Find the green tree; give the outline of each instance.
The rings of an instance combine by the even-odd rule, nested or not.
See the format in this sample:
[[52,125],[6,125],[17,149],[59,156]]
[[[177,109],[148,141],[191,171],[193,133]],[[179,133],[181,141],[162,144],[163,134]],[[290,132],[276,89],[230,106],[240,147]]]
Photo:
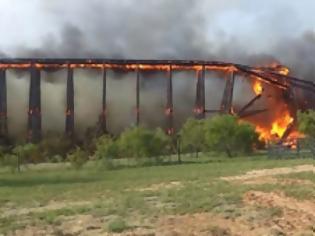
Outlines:
[[299,111],[297,116],[298,120],[298,127],[299,131],[312,138],[315,138],[315,111],[313,110],[309,110],[305,112],[301,112]]
[[150,151],[150,156],[155,158],[155,162],[158,163],[159,163],[162,161],[161,157],[167,155],[169,155],[172,151],[173,146],[172,145],[172,141],[171,137],[164,132],[161,128],[157,128],[154,132],[153,138],[151,142]]
[[76,149],[71,153],[67,155],[67,159],[71,164],[72,167],[77,170],[81,169],[87,162],[88,161],[88,157],[87,153],[80,148],[81,147],[76,147]]
[[251,125],[247,123],[238,121],[237,117],[229,115],[218,115],[214,117],[205,121],[205,138],[207,146],[211,149],[218,152],[224,152],[230,157],[240,154],[247,154],[253,151],[253,147],[258,141],[258,135],[255,131],[255,128]]
[[198,153],[203,150],[203,149],[205,145],[205,137],[204,130],[205,132],[204,125],[204,120],[188,119],[187,121],[182,128],[180,132],[181,144],[181,148],[185,151],[191,152],[191,151],[195,152],[196,157],[198,157]]
[[153,136],[153,133],[146,129],[142,127],[134,127],[128,129],[121,134],[119,138],[119,143],[120,151],[121,149],[123,155],[129,157],[147,157],[149,153],[148,152],[148,147]]
[[137,157],[141,158],[146,157],[155,157],[167,154],[170,144],[170,139],[161,129],[153,130],[148,129],[141,127],[136,127],[128,129],[122,133],[119,139],[119,145],[120,149],[125,156],[132,157]]
[[99,137],[96,142],[96,149],[94,157],[98,160],[104,161],[103,162],[107,169],[111,169],[114,167],[113,163],[113,159],[119,157],[119,147],[117,141],[113,140],[110,136],[106,135],[102,135],[104,136]]

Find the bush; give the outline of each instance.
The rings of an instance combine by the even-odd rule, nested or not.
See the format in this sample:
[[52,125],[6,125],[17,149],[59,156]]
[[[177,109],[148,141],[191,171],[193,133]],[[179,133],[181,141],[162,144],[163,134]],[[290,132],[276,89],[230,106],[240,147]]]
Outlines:
[[112,159],[119,157],[119,147],[116,141],[114,141],[111,137],[107,135],[104,135],[99,138],[98,139],[96,143],[96,150],[95,155],[94,155],[97,160],[101,160],[106,168],[109,169],[113,169],[114,167]]
[[19,145],[13,148],[12,153],[17,157],[16,164],[17,171],[20,172],[21,169],[20,168],[21,166],[31,162],[34,163],[36,163],[42,161],[42,156],[37,145],[31,143],[27,143],[29,144]]
[[121,233],[129,228],[127,224],[121,217],[118,217],[116,218],[110,222],[109,223],[107,227],[109,232],[117,233]]
[[312,138],[315,138],[315,111],[311,110],[309,110],[305,112],[298,112],[298,116],[297,114],[298,120],[298,127],[299,131],[303,133]]
[[141,127],[137,128],[136,127],[134,128],[130,128],[125,131],[120,135],[119,142],[119,147],[121,151],[122,154],[127,157],[138,157],[136,158],[144,157],[148,157],[149,155],[149,146],[154,134],[150,131]]
[[55,156],[60,156],[64,158],[65,159],[67,155],[67,154],[73,147],[73,143],[71,139],[65,136],[60,137],[60,135],[53,134],[49,133],[44,137],[39,145],[39,148],[43,155],[53,162],[55,162],[54,157]]
[[88,161],[88,157],[86,152],[85,152],[78,147],[73,151],[73,152],[67,155],[67,159],[71,164],[72,167],[77,170],[81,169],[86,163]]
[[180,132],[181,144],[181,148],[186,152],[195,152],[196,156],[197,157],[198,157],[198,153],[202,151],[205,147],[204,120],[200,120],[190,119],[185,123]]
[[62,156],[58,155],[55,155],[49,158],[49,160],[53,163],[60,163],[64,161],[64,158]]
[[121,150],[122,154],[128,157],[135,157],[139,158],[150,157],[158,157],[167,154],[170,144],[170,138],[160,129],[153,131],[142,127],[133,128],[129,129],[122,133],[119,139],[119,149]]
[[218,115],[205,121],[205,137],[206,143],[209,148],[214,151],[220,152],[224,152],[230,157],[240,154],[248,154],[253,151],[254,146],[258,141],[258,135],[255,131],[255,128],[251,125],[247,123],[243,122],[238,122],[238,118],[230,115]]
[[17,171],[20,171],[20,168],[21,164],[19,162],[18,156],[11,154],[6,154],[1,157],[1,165],[5,167],[8,167],[11,171],[13,173]]
[[162,161],[158,158],[161,156],[168,155],[171,153],[172,149],[172,141],[170,136],[165,133],[162,129],[159,128],[155,130],[152,143],[153,143],[152,147],[152,151],[151,153],[153,157],[155,157],[157,162],[158,162]]

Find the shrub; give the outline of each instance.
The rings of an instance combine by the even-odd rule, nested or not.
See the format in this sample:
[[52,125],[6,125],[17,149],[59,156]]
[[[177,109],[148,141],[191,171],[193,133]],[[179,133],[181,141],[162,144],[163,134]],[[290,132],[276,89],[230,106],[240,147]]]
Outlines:
[[76,149],[71,153],[67,155],[67,159],[71,164],[72,167],[77,170],[82,168],[86,163],[88,161],[88,157],[87,153],[82,150],[78,147],[76,147]]
[[113,140],[110,136],[106,135],[104,135],[99,138],[98,139],[96,143],[96,148],[95,157],[97,160],[101,160],[106,168],[109,169],[115,168],[112,161],[113,159],[118,157],[119,155],[119,148],[117,142]]
[[19,163],[19,160],[17,155],[10,154],[6,154],[1,157],[1,165],[5,167],[8,167],[13,173],[20,170],[21,163]]
[[312,138],[315,138],[315,111],[311,110],[309,110],[305,112],[298,112],[298,127],[299,131],[303,133]]
[[146,157],[157,157],[166,154],[169,148],[170,144],[170,139],[161,129],[153,130],[146,129],[142,127],[133,128],[129,129],[122,133],[119,139],[119,147],[121,151],[125,156],[141,158]]
[[254,146],[258,141],[258,135],[255,131],[255,128],[251,125],[247,123],[243,122],[238,122],[238,118],[230,115],[218,115],[205,121],[205,137],[206,143],[209,148],[214,151],[220,152],[224,152],[230,157],[240,154],[247,154],[252,152]]
[[[154,133],[152,149],[151,155],[157,158],[159,158],[158,157],[170,154],[172,150],[172,141],[170,136],[165,133],[162,129],[158,128],[157,128]],[[157,159],[155,159],[158,161],[161,161]]]
[[36,163],[37,162],[42,161],[42,156],[39,150],[37,145],[29,143],[28,144],[20,145],[17,146],[13,148],[12,152],[17,158],[16,163],[16,167],[19,172],[21,171],[20,167],[30,162]]
[[195,152],[196,156],[197,157],[198,157],[198,153],[204,149],[205,145],[204,123],[204,120],[202,120],[188,119],[187,121],[182,128],[180,132],[181,144],[181,148],[186,152]]
[[129,228],[127,224],[121,217],[118,217],[116,218],[110,222],[109,223],[107,227],[109,232],[117,233],[121,233]]
[[59,163],[63,162],[64,158],[62,156],[58,155],[55,155],[49,158],[49,160],[53,163]]
[[132,128],[130,128],[125,131],[120,135],[119,142],[119,147],[123,155],[129,157],[147,157],[149,154],[149,146],[154,134],[150,131],[141,127],[138,128],[136,127]]
[[49,160],[55,156],[60,156],[65,158],[66,157],[68,152],[73,148],[73,141],[69,138],[65,136],[60,137],[60,135],[53,134],[49,133],[44,137],[39,145],[39,148],[43,155],[49,159]]

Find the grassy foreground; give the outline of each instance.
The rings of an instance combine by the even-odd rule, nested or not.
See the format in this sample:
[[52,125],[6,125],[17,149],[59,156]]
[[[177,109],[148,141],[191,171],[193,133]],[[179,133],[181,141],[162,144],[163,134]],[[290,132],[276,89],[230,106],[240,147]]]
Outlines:
[[[246,185],[237,185],[220,179],[220,177],[238,175],[254,169],[261,169],[281,167],[287,167],[306,164],[314,164],[314,160],[309,159],[291,160],[270,160],[264,157],[253,157],[230,159],[212,159],[204,157],[194,162],[184,163],[180,165],[171,165],[123,169],[110,171],[97,168],[92,164],[78,171],[73,170],[67,166],[57,165],[52,165],[36,167],[32,167],[19,174],[13,174],[0,168],[0,234],[30,225],[56,225],[61,224],[61,216],[69,216],[81,214],[87,214],[108,219],[104,225],[104,230],[116,232],[122,231],[135,224],[145,224],[146,220],[152,221],[161,215],[184,214],[203,212],[214,212],[220,214],[227,214],[231,217],[238,214],[238,209],[242,207],[242,197],[244,193],[252,189],[266,191],[282,190],[290,196],[298,196],[302,199],[310,199],[315,200],[315,189],[307,189],[296,186],[279,186],[275,184],[266,184],[258,186]],[[315,183],[314,173],[290,175],[291,178],[307,179]],[[19,208],[25,210],[19,212]]]

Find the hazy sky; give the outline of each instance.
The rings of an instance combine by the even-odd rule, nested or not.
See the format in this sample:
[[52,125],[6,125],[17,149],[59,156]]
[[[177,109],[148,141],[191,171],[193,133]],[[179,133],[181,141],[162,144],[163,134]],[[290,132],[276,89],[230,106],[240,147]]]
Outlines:
[[[158,21],[148,21],[149,35],[159,24],[160,20],[165,27],[164,10],[158,12],[161,8],[155,9],[154,3],[158,4],[164,0],[45,0],[0,0],[0,51],[11,54],[19,47],[30,48],[38,48],[44,40],[57,40],[65,24],[70,24],[80,28],[84,34],[85,30],[90,33],[89,28],[95,23],[105,25],[119,32],[124,27],[132,31],[133,25],[129,25],[128,17],[139,16],[140,20],[136,21],[145,24],[152,12],[156,18],[160,14]],[[167,0],[165,4],[179,3],[194,2],[193,10],[195,15],[200,15],[200,19],[203,24],[203,29],[207,42],[211,42],[211,47],[220,47],[226,43],[232,48],[237,45],[245,46],[255,53],[268,53],[275,44],[284,43],[288,40],[300,37],[306,32],[311,32],[315,30],[315,0],[301,0],[297,1],[289,0],[198,0],[191,1],[187,0]],[[112,22],[99,22],[98,16],[103,9],[103,15],[114,16]],[[125,19],[125,25],[116,25],[115,21],[119,18]],[[187,9],[183,9],[182,14],[188,14]],[[101,10],[94,15],[95,8]],[[169,25],[170,29],[174,22],[170,21]],[[111,40],[112,36],[108,35],[107,40]],[[167,33],[169,29],[164,29],[163,33]],[[152,3],[147,5],[143,2]]]
[[[292,74],[304,79],[315,81],[315,0],[0,0],[0,57],[92,57],[140,59],[201,59],[226,61],[254,65],[262,65],[277,61],[290,67]],[[101,109],[100,105],[90,106],[101,102],[101,95],[93,92],[102,86],[95,80],[83,80],[89,76],[77,71],[76,78],[82,77],[76,85],[86,91],[75,98],[81,99],[76,110],[76,122],[84,124],[90,120],[90,113],[94,111],[96,119]],[[25,80],[12,80],[8,81],[9,108],[9,119],[12,127],[19,129],[26,126],[26,113],[28,88]],[[129,95],[135,92],[132,86],[121,86],[120,80],[115,79],[109,87],[112,92],[109,111],[113,121],[130,123],[130,115],[134,116],[134,104]],[[46,86],[43,91],[43,105],[47,110],[43,110],[44,124],[64,124],[64,87],[57,84],[42,83]],[[165,104],[160,98],[159,84],[151,83],[150,88],[145,90],[148,95],[145,102],[149,108],[161,107],[161,112]],[[211,102],[219,101],[222,95],[216,84],[211,85]],[[175,86],[178,94],[185,94],[192,89],[182,83],[182,87]],[[181,101],[185,106],[195,98],[186,96],[188,103]],[[66,78],[64,72],[58,72],[61,77]],[[242,93],[242,99],[248,99]],[[153,117],[155,113],[147,112]],[[149,119],[156,121],[156,117]],[[21,95],[16,99],[16,94]],[[187,111],[191,112],[191,106]],[[130,113],[118,113],[121,111]]]

